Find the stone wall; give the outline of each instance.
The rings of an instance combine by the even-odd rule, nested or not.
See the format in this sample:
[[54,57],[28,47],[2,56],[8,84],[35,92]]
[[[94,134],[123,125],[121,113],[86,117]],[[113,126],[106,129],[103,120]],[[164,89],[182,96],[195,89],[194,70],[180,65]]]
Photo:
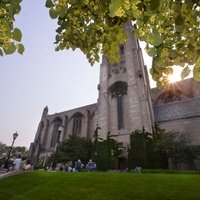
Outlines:
[[169,131],[179,132],[177,133],[182,134],[194,145],[200,145],[200,97],[198,97],[193,99],[183,101],[179,101],[161,105],[155,106],[154,107],[155,122],[163,128]]
[[200,117],[200,97],[197,97],[197,98],[181,101],[177,101],[165,104],[154,106],[154,116],[155,122],[159,122],[158,123],[169,121],[181,119],[186,119],[191,118]]

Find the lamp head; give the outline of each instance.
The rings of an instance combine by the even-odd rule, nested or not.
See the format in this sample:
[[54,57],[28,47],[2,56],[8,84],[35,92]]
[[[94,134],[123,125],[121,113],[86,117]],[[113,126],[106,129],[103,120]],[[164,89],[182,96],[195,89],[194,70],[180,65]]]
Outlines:
[[63,131],[63,127],[61,126],[58,127],[58,132],[62,132]]
[[13,135],[13,139],[15,140],[18,136],[18,133],[16,131]]

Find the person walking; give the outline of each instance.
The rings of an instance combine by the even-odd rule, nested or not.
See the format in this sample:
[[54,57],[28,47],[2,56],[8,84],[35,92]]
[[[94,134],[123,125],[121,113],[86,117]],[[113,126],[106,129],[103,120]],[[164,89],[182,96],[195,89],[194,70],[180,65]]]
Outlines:
[[19,155],[14,159],[13,164],[13,168],[14,170],[18,170],[22,168],[22,160],[21,155]]

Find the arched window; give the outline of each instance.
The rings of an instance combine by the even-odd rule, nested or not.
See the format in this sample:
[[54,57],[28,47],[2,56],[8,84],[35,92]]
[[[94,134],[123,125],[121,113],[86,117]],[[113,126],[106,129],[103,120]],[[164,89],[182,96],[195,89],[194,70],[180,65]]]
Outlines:
[[120,81],[116,82],[112,85],[110,86],[109,90],[111,94],[112,99],[113,98],[116,98],[117,104],[117,108],[118,124],[118,130],[122,129],[124,128],[123,111],[123,96],[127,94],[127,83],[125,82]]
[[167,90],[161,93],[157,98],[154,105],[159,105],[173,102],[178,101],[189,99],[189,97],[181,91],[177,89],[172,89],[174,90]]
[[82,122],[83,116],[81,113],[76,113],[73,117],[73,123],[72,134],[75,135],[80,135],[82,126]]
[[45,149],[45,147],[47,143],[48,134],[49,128],[49,120],[47,120],[46,123],[45,133],[42,145]]
[[120,45],[119,50],[120,48],[120,54],[122,57],[125,53],[125,46],[124,45]]
[[55,145],[59,143],[60,137],[60,133],[58,129],[59,129],[59,128],[62,124],[62,119],[58,118],[57,117],[54,121],[53,135],[52,136],[51,145],[49,146],[54,147],[55,147]]
[[63,139],[66,138],[67,131],[68,125],[68,116],[65,116],[64,121],[64,126],[63,135]]

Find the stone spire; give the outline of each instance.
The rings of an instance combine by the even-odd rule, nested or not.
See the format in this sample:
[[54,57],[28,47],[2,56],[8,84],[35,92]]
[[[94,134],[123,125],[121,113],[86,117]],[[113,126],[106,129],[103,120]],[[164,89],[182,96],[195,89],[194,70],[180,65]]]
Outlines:
[[46,117],[48,114],[48,106],[46,106],[43,110],[42,116],[41,120],[45,118],[46,118]]

